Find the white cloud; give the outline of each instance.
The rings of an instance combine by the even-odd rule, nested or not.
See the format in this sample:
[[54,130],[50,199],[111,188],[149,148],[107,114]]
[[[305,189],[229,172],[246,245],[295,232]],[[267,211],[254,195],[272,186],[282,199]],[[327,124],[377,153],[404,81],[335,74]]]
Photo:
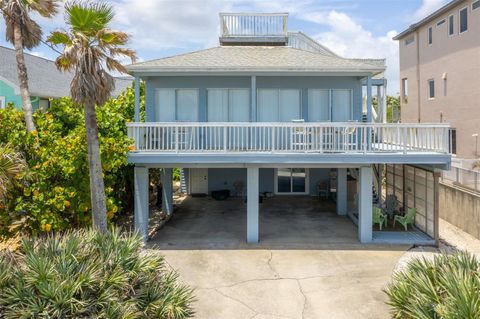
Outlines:
[[126,30],[131,36],[132,41],[131,46],[140,51],[144,50],[155,51],[172,48],[182,48],[189,49],[193,47],[207,47],[216,45],[218,41],[218,12],[228,10],[228,3],[212,0],[201,1],[191,0],[184,0],[180,1],[174,0],[159,1],[155,0],[122,0],[114,3],[116,14],[114,26],[122,30]]
[[325,26],[328,30],[314,35],[312,37],[336,53],[344,57],[359,58],[386,58],[387,69],[386,76],[389,82],[388,87],[389,94],[397,94],[399,86],[399,63],[398,58],[399,50],[397,41],[391,39],[398,33],[392,30],[383,35],[376,36],[359,24],[346,14],[332,10],[328,12],[323,12],[307,13],[300,16],[300,18]]
[[423,0],[422,5],[417,9],[413,15],[414,20],[419,20],[424,18],[438,9],[448,2],[448,0]]

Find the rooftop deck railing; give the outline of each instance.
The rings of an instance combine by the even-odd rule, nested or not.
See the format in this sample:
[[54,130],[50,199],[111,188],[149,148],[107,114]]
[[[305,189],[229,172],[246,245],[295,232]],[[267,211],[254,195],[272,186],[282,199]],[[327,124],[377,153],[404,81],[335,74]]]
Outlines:
[[170,122],[166,123],[153,122],[149,123],[127,123],[128,136],[134,140],[135,152],[211,153],[336,153],[397,153],[401,154],[414,153],[449,153],[449,126],[444,124],[382,124],[321,122],[301,123],[241,123],[237,122],[219,123],[205,123],[197,122],[187,123]]
[[287,23],[288,13],[283,13],[220,13],[220,21],[222,29],[222,37],[274,37],[276,36],[287,37]]

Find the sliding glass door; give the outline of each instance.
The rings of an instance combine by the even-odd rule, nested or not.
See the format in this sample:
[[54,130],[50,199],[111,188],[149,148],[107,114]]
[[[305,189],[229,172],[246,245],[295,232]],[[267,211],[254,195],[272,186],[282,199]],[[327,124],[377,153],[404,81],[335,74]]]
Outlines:
[[276,170],[275,186],[277,194],[308,194],[308,170],[304,168],[280,168]]

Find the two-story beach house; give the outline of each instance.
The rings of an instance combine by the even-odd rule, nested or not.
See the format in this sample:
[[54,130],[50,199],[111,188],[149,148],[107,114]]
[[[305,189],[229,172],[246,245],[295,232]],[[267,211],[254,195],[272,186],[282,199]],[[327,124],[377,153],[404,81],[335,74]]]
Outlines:
[[[414,232],[433,242],[438,237],[435,186],[438,181],[438,171],[450,165],[447,124],[382,123],[385,100],[384,83],[385,60],[342,58],[301,32],[287,32],[287,14],[220,14],[221,34],[218,47],[129,65],[129,73],[135,77],[136,97],[136,122],[128,124],[129,136],[134,140],[135,148],[128,154],[129,162],[135,164],[135,226],[142,234],[147,235],[148,219],[148,168],[163,168],[163,194],[165,210],[172,213],[172,168],[183,168],[188,194],[207,194],[219,190],[230,190],[232,194],[246,197],[246,239],[248,243],[257,243],[262,235],[258,220],[262,210],[260,202],[264,195],[271,201],[290,195],[293,203],[307,195],[318,196],[328,184],[327,191],[336,203],[336,213],[352,218],[360,243],[388,241],[388,237],[373,231],[372,210],[376,194],[395,193],[400,206],[417,208]],[[139,81],[145,81],[145,122],[140,122],[139,99]],[[380,109],[372,109],[372,89],[379,86],[378,94]],[[354,187],[347,187],[347,181],[355,181]],[[237,191],[243,184],[245,192]]]
[[412,25],[398,35],[393,39],[398,40],[400,49],[401,111],[402,122],[449,122],[452,126],[452,152],[457,155],[456,165],[461,166],[464,161],[467,168],[471,168],[472,159],[480,158],[478,140],[480,132],[480,15],[480,0],[453,0],[441,8]]

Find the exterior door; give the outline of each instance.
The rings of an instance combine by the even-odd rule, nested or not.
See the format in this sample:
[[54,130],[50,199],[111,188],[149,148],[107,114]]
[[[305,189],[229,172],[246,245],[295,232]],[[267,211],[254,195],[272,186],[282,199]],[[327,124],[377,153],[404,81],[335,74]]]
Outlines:
[[308,194],[309,188],[308,169],[304,168],[280,168],[276,170],[275,192],[278,194]]
[[206,168],[193,168],[189,170],[190,174],[189,178],[190,186],[190,194],[208,194],[208,169]]

